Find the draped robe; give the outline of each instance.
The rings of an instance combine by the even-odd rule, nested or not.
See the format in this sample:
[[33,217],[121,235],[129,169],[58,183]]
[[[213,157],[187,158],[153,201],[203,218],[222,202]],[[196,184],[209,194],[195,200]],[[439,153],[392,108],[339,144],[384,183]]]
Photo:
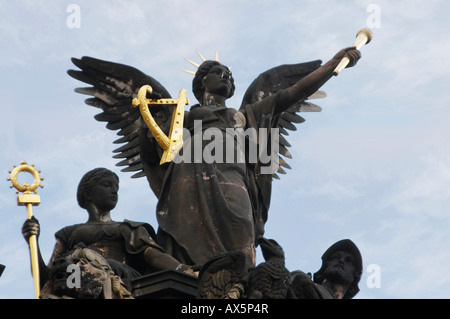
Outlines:
[[[248,146],[246,148],[245,161],[220,162],[216,161],[209,163],[204,159],[195,161],[196,142],[200,141],[202,152],[211,142],[200,137],[196,139],[193,135],[196,130],[195,123],[201,123],[201,134],[211,127],[221,131],[222,141],[213,141],[223,145],[224,159],[226,158],[228,128],[232,129],[240,126],[245,129],[253,128],[257,132],[277,127],[278,115],[273,113],[280,94],[275,94],[257,103],[246,106],[239,111],[224,107],[215,107],[193,106],[190,111],[185,113],[184,127],[192,134],[185,141],[179,156],[190,150],[191,160],[174,161],[162,167],[155,165],[144,169],[154,169],[146,176],[154,176],[149,179],[153,189],[159,193],[156,211],[159,227],[157,237],[158,244],[181,262],[188,264],[203,264],[211,258],[233,250],[242,250],[246,256],[246,267],[252,267],[255,263],[255,244],[258,237],[263,235],[270,199],[272,174],[261,174],[262,165],[259,161],[249,162]],[[236,156],[240,150],[239,143],[234,143],[232,150]],[[259,149],[264,148],[269,155],[271,145],[258,145]],[[155,181],[158,177],[162,183],[155,188]],[[270,133],[267,142],[270,143]]]

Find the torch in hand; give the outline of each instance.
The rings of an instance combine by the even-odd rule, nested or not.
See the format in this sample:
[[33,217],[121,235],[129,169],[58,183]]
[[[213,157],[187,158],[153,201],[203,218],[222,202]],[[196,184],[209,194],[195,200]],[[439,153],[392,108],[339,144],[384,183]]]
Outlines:
[[[353,45],[358,51],[363,45],[368,44],[371,40],[373,36],[371,31],[370,30],[366,28],[361,30],[357,33],[355,42]],[[349,63],[350,61],[348,57],[344,57],[338,65],[333,72],[333,76],[337,76],[341,70],[345,68]]]

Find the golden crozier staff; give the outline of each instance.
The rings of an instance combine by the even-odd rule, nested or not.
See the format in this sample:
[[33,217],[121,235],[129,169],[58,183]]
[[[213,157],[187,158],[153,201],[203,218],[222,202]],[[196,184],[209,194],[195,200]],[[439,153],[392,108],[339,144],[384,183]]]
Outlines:
[[[9,179],[12,183],[11,188],[16,188],[16,193],[19,194],[17,200],[18,206],[27,206],[27,216],[29,220],[33,217],[32,206],[36,206],[40,204],[40,197],[35,190],[39,187],[44,187],[39,183],[44,179],[39,176],[40,171],[35,169],[33,165],[29,166],[25,161],[22,161],[20,166],[14,166],[14,170],[8,172],[11,174]],[[32,273],[34,280],[35,297],[38,299],[40,295],[40,284],[39,271],[38,256],[37,239],[35,235],[31,235],[29,239],[30,255],[31,259]],[[17,175],[21,172],[27,172],[32,174],[34,179],[33,183],[31,185],[26,182],[22,185],[17,181]]]

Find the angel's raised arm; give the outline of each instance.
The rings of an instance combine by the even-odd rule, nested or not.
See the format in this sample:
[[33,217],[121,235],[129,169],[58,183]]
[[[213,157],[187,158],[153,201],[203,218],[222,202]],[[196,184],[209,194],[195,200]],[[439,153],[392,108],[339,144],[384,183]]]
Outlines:
[[314,93],[321,87],[333,76],[333,72],[344,56],[347,56],[350,60],[348,67],[354,66],[360,58],[361,56],[359,51],[353,47],[349,47],[341,50],[329,61],[304,77],[299,80],[298,82],[286,89],[280,92],[280,97],[276,106],[275,113],[279,114],[288,109],[290,106],[299,101],[304,100]]

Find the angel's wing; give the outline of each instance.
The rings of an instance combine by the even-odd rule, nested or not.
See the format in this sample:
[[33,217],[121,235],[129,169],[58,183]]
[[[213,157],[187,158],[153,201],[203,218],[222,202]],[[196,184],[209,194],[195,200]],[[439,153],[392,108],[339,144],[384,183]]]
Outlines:
[[[83,88],[75,88],[76,92],[93,96],[85,100],[85,104],[99,108],[103,111],[95,116],[96,121],[107,122],[106,128],[117,131],[118,138],[114,143],[123,145],[115,150],[114,158],[121,159],[116,166],[127,166],[121,171],[134,172],[133,178],[145,176],[142,154],[142,146],[143,132],[147,132],[147,128],[140,114],[139,108],[132,107],[132,99],[137,96],[137,92],[142,85],[150,85],[153,89],[153,93],[159,93],[162,98],[170,98],[168,91],[155,79],[130,66],[122,64],[101,60],[90,57],[84,57],[80,59],[72,58],[72,62],[81,70],[67,70],[70,76],[92,86]],[[157,109],[152,108],[153,117],[161,127],[171,116],[171,108],[165,107]],[[147,157],[146,160],[155,161],[155,163],[160,160]]]
[[[264,72],[257,77],[248,88],[244,95],[241,107],[242,108],[246,105],[255,103],[265,98],[274,94],[280,90],[285,89],[293,85],[301,79],[321,66],[322,60],[317,60],[309,62],[296,64],[288,64],[275,67]],[[293,158],[287,148],[291,146],[285,137],[289,135],[288,130],[293,131],[297,130],[295,125],[304,122],[304,119],[297,113],[302,112],[321,112],[320,107],[308,101],[315,98],[322,98],[326,96],[325,92],[321,91],[317,91],[306,100],[299,101],[281,114],[278,121],[279,135],[279,154],[287,158]],[[283,174],[287,174],[283,168],[291,168],[283,158],[279,156],[279,167],[278,172],[273,175],[273,177],[279,179],[278,173]]]

